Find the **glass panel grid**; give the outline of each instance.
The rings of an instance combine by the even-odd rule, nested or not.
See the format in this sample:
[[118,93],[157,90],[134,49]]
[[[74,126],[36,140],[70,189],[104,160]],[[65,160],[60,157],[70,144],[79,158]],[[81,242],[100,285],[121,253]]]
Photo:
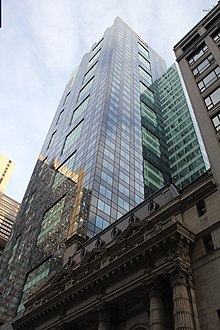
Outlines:
[[160,143],[158,138],[153,134],[149,131],[143,126],[142,128],[142,132],[143,144],[145,145],[155,152],[157,156],[160,156],[161,154],[160,147]]
[[145,158],[144,161],[144,180],[145,184],[149,186],[153,186],[154,189],[159,189],[163,187],[164,186],[164,182],[163,173],[148,161]]
[[140,90],[141,94],[145,95],[153,104],[154,102],[154,94],[144,83],[140,82]]
[[142,65],[144,65],[149,71],[151,69],[150,64],[150,63],[144,56],[139,53],[138,54],[139,60]]
[[92,86],[94,80],[94,76],[93,76],[80,91],[79,93],[78,100],[83,98],[83,96],[85,96],[90,90]]
[[89,99],[89,94],[74,111],[73,114],[71,121],[71,125],[74,121],[75,123],[78,119],[87,108],[88,103]]
[[83,119],[69,134],[66,138],[63,148],[62,153],[64,153],[70,146],[74,145],[77,140],[80,136],[83,126]]
[[157,126],[158,125],[157,120],[157,116],[155,112],[148,106],[143,102],[141,100],[141,115],[148,120],[155,126]]
[[65,199],[65,197],[64,197],[60,200],[51,208],[45,213],[41,226],[41,230],[37,240],[37,244],[39,245],[41,243],[54,233],[59,226],[60,220],[61,222],[61,217],[63,210]]

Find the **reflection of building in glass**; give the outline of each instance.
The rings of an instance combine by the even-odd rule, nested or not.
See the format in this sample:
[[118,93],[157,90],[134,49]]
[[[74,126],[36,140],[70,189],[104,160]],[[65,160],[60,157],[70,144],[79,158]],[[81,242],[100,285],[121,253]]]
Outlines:
[[19,203],[8,196],[4,194],[6,188],[8,184],[10,178],[15,168],[15,163],[10,160],[6,157],[2,155],[0,155],[0,254],[2,254],[2,252],[9,238],[11,231],[13,225],[20,205]]
[[[53,272],[61,267],[63,254],[65,261],[76,251],[70,245],[76,239],[82,243],[87,237],[93,237],[141,202],[146,197],[165,185],[171,175],[167,146],[164,117],[161,107],[161,98],[158,83],[159,79],[166,71],[165,61],[144,41],[119,18],[115,19],[113,26],[106,30],[103,37],[84,56],[79,66],[72,76],[65,90],[50,128],[26,192],[10,243],[7,247],[0,275],[5,274],[2,284],[2,318],[7,319],[14,315],[18,307],[18,313],[24,311],[24,303],[31,291],[44,282]],[[45,267],[41,268],[42,262],[46,262]],[[167,101],[173,103],[173,98]]]
[[[62,263],[61,258],[65,249],[65,244],[69,229],[76,195],[77,185],[70,178],[65,176],[46,163],[38,160],[33,173],[33,178],[38,177],[38,180],[31,179],[23,200],[9,243],[5,248],[1,269],[1,273],[4,277],[1,283],[2,297],[4,297],[5,307],[1,305],[1,311],[6,318],[13,314],[18,302],[20,296],[21,301],[18,307],[20,313],[23,309],[23,303],[26,299],[28,293],[36,283],[40,283],[46,273],[43,271],[36,271],[36,279],[34,280],[29,278],[28,271],[35,268],[44,261],[48,259],[48,269],[52,272],[60,267]],[[21,288],[23,286],[26,276],[29,282],[24,288],[24,292],[21,297]]]

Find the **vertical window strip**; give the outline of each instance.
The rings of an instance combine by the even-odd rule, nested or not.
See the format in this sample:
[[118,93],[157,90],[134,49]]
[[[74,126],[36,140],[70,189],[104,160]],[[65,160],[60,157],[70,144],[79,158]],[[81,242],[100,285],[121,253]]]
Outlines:
[[157,116],[155,112],[148,106],[142,101],[141,102],[141,115],[148,120],[155,126],[158,126],[157,120]]
[[70,125],[71,124],[72,124],[78,120],[78,119],[84,112],[87,109],[89,98],[90,95],[88,95],[80,104],[74,111],[72,117]]
[[65,140],[62,152],[62,155],[69,147],[74,145],[78,139],[80,137],[83,126],[83,121],[85,120],[82,120],[67,136]]
[[84,96],[89,92],[92,86],[94,80],[94,76],[93,76],[80,91],[79,93],[78,100],[82,99],[83,97]]
[[154,93],[145,85],[141,82],[140,83],[140,90],[141,94],[145,95],[153,104],[154,102]]
[[144,127],[143,125],[142,128],[142,132],[143,144],[148,147],[159,157],[161,154],[160,147],[160,143],[158,138]]

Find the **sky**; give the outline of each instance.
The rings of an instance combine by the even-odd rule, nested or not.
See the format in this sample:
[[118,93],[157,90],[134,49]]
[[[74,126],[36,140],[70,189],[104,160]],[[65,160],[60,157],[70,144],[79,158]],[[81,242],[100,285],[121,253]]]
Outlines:
[[122,19],[157,52],[164,58],[169,66],[175,61],[173,47],[194,25],[198,23],[217,2],[208,0],[67,0],[2,0],[2,27],[0,31],[0,153],[14,161],[17,165],[6,191],[7,195],[20,202],[24,194],[48,130],[67,82],[74,68],[79,64],[82,57],[96,41],[100,39],[106,28],[113,24],[114,19],[118,16]]

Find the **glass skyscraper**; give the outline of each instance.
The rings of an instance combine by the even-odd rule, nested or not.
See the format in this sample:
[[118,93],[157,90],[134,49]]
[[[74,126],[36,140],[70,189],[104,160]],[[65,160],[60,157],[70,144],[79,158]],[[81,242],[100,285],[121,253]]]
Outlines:
[[[178,93],[182,93],[180,86],[174,88],[175,92],[169,99],[163,95],[172,82],[173,76],[177,85],[177,73],[172,74],[172,69],[167,73],[165,61],[129,27],[120,18],[116,18],[114,24],[106,30],[103,36],[82,59],[80,64],[73,74],[65,89],[42,149],[29,184],[9,243],[6,248],[0,274],[3,279],[1,284],[2,300],[0,310],[3,320],[12,317],[17,311],[22,312],[29,293],[47,277],[61,266],[66,244],[76,235],[85,239],[93,236],[130,210],[153,192],[165,185],[170,177],[181,175],[181,169],[175,170],[174,151],[175,145],[170,134],[171,121],[175,125],[173,116],[168,108]],[[194,170],[189,176],[202,173],[205,168],[198,141],[189,137],[195,142],[200,153],[201,166],[198,171]],[[177,124],[179,153],[184,142],[180,137],[182,131]],[[184,115],[191,122],[185,106]],[[180,99],[175,103],[187,101]],[[182,186],[181,177],[178,182]],[[177,106],[172,110],[177,112]]]
[[[153,81],[166,71],[165,61],[155,52],[131,29],[117,17],[113,26],[105,31],[104,35],[83,58],[76,74],[71,79],[66,88],[51,126],[41,152],[41,159],[50,163],[54,163],[55,168],[60,171],[67,168],[77,176],[76,182],[81,181],[83,187],[91,191],[90,209],[88,221],[87,235],[91,236],[97,233],[143,200],[144,196],[142,142],[140,107],[140,92],[145,95],[145,109],[149,105],[154,108],[155,98]],[[144,131],[143,135],[148,144],[154,149],[159,147],[150,131]],[[165,183],[162,177],[162,185],[156,185],[158,189]]]

